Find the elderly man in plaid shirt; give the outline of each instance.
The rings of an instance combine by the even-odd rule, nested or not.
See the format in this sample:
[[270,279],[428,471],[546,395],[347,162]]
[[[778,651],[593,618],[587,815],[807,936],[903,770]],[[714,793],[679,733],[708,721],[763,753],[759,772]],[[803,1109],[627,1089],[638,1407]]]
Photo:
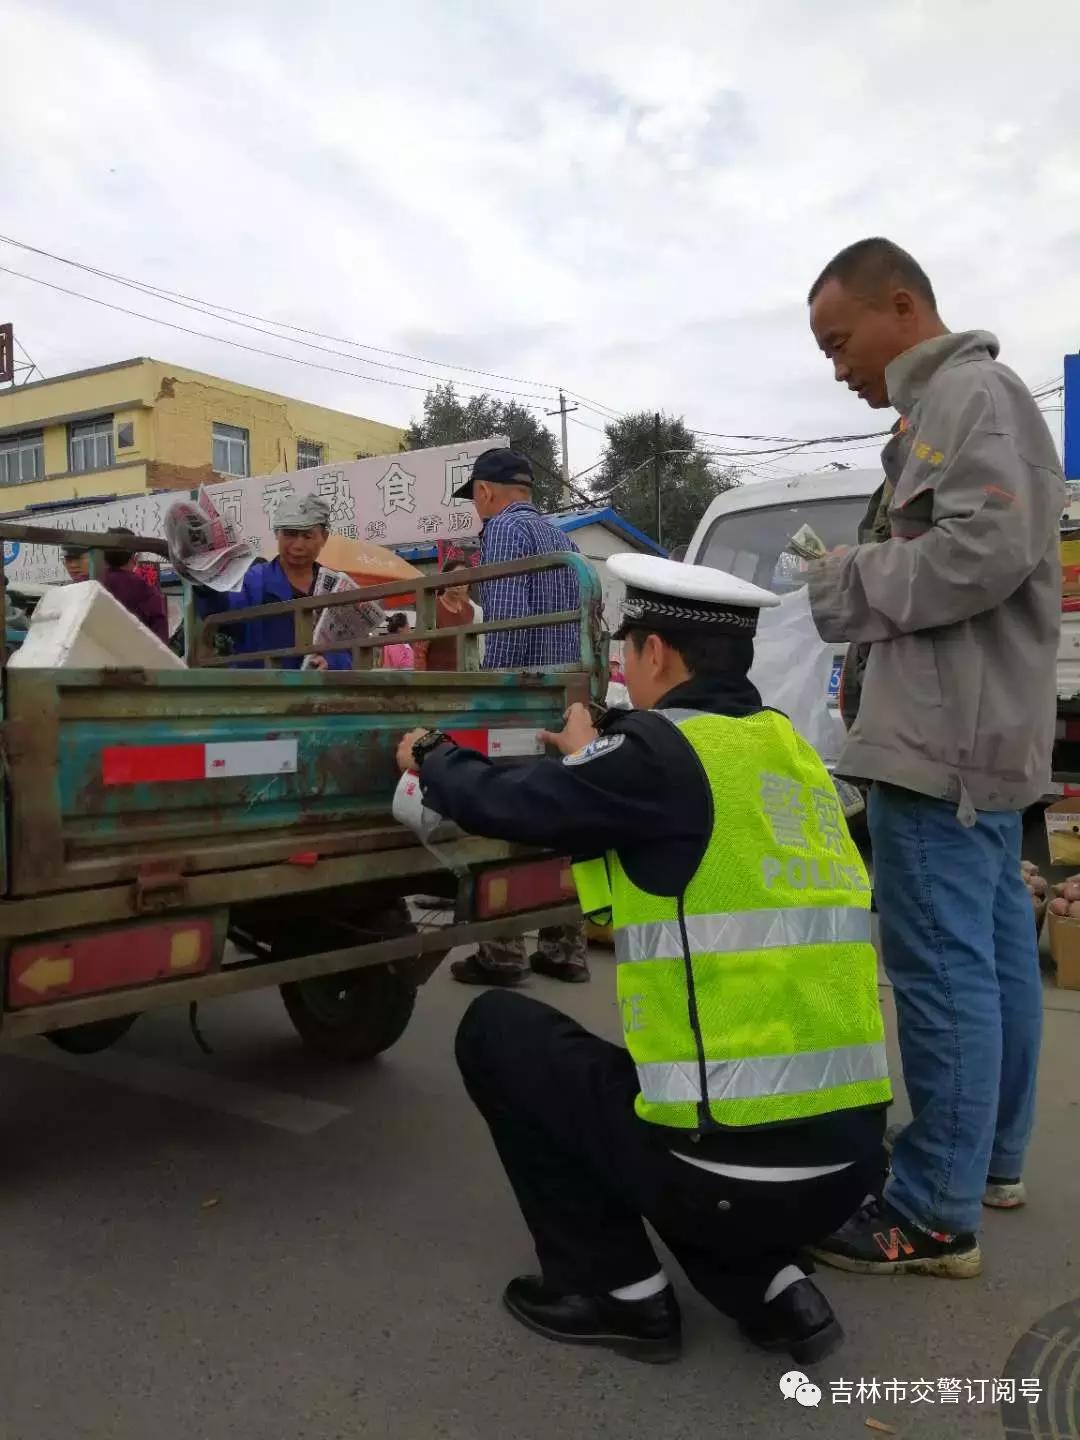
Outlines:
[[[533,473],[529,459],[507,448],[492,448],[478,456],[467,479],[455,493],[471,499],[482,521],[480,565],[508,562],[532,556],[577,550],[572,541],[538,511],[532,500]],[[541,929],[538,950],[528,961],[522,937],[481,943],[475,954],[450,966],[454,978],[465,984],[518,985],[530,966],[534,972],[572,983],[589,980],[584,930],[580,924]],[[513,576],[480,584],[479,600],[486,621],[576,610],[581,603],[577,579],[567,567]],[[487,635],[483,660],[484,669],[534,670],[580,662],[580,637],[576,623],[500,631]]]

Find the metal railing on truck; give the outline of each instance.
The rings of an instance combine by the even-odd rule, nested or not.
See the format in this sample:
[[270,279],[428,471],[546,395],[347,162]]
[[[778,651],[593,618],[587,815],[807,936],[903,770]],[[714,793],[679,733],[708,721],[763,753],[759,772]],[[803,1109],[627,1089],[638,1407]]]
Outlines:
[[[606,641],[602,625],[602,596],[594,568],[577,552],[560,552],[470,569],[468,580],[463,582],[460,571],[428,575],[295,600],[199,614],[197,590],[184,582],[185,659],[190,667],[209,668],[258,663],[265,668],[279,668],[283,659],[341,652],[341,643],[314,644],[314,631],[320,614],[326,610],[415,594],[418,625],[406,631],[364,637],[350,646],[354,670],[371,670],[375,651],[388,645],[454,639],[458,670],[469,672],[480,669],[478,638],[483,635],[575,624],[579,628],[580,660],[567,666],[552,665],[543,669],[583,669],[595,676],[598,690],[606,689]],[[571,568],[578,583],[581,605],[573,610],[439,628],[436,623],[436,598],[443,589],[561,568]],[[168,560],[169,554],[165,540],[125,534],[71,531],[0,521],[0,542],[83,549],[88,555],[90,578],[99,580],[106,569],[105,551],[155,555]],[[289,614],[293,616],[293,646],[231,655],[216,654],[212,638],[216,633],[247,622]],[[0,664],[6,664],[6,578],[3,551],[0,547]]]
[[[478,638],[483,635],[575,624],[578,628],[581,660],[570,665],[541,667],[545,669],[584,669],[596,675],[601,687],[606,687],[606,657],[601,618],[602,597],[592,564],[576,552],[561,552],[470,569],[468,580],[463,581],[461,571],[419,576],[326,595],[196,615],[194,597],[188,602],[188,663],[202,667],[226,667],[240,661],[274,667],[284,659],[341,652],[341,643],[314,644],[314,632],[320,613],[334,608],[416,595],[417,624],[414,628],[357,640],[350,648],[354,670],[371,670],[376,650],[392,644],[454,639],[459,672],[480,670]],[[525,574],[534,574],[561,568],[571,569],[577,581],[582,603],[577,609],[439,628],[436,624],[436,599],[440,590]],[[223,655],[214,653],[213,635],[232,626],[283,615],[293,616],[294,644],[290,647]]]

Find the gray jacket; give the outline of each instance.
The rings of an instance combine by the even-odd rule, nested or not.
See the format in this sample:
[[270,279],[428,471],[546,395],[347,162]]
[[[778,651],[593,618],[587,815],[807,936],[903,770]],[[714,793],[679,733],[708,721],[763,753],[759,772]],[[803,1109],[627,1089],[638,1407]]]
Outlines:
[[864,544],[811,568],[809,587],[814,620],[824,640],[871,642],[859,711],[836,770],[842,775],[894,784],[936,798],[954,799],[962,822],[974,823],[974,810],[1020,810],[1046,792],[1054,733],[1061,592],[1058,539],[1066,492],[1057,453],[1034,398],[1013,371],[997,362],[998,340],[985,331],[950,334],[920,344],[896,359],[885,372],[890,400],[906,420],[910,434],[889,507],[891,538],[879,544]]

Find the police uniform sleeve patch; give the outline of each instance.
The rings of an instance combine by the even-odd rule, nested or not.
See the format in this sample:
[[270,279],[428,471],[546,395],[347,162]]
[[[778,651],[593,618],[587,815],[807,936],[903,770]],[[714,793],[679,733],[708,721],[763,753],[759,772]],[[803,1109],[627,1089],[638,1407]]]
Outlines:
[[623,743],[625,738],[624,734],[600,735],[581,749],[564,757],[563,764],[569,766],[581,765],[610,754],[619,748]]

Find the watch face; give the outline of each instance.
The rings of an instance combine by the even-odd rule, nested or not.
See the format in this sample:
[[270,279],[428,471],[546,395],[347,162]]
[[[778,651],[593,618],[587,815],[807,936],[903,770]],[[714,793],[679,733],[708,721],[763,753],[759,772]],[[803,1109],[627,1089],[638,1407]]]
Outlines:
[[413,754],[415,759],[421,760],[442,742],[445,738],[440,732],[430,732],[416,741],[413,747]]

